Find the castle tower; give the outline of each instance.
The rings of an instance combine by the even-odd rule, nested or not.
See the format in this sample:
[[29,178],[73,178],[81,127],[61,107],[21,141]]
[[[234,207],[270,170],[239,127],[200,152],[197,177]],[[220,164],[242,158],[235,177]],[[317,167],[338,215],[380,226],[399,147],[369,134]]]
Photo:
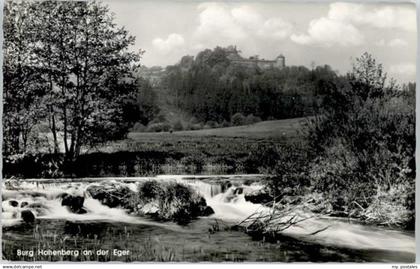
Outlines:
[[285,66],[285,56],[281,54],[276,58],[275,68],[276,67],[280,69],[283,69]]

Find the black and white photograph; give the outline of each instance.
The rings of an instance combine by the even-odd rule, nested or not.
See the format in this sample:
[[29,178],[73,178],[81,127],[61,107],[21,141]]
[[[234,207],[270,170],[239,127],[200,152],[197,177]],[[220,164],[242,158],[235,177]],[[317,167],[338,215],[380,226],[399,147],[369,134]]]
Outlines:
[[416,132],[415,128],[417,35],[416,6],[414,2],[360,2],[234,1],[104,0],[100,1],[6,0],[3,7],[2,175],[1,192],[2,260],[8,262],[145,262],[324,263],[414,263],[416,259],[415,226]]

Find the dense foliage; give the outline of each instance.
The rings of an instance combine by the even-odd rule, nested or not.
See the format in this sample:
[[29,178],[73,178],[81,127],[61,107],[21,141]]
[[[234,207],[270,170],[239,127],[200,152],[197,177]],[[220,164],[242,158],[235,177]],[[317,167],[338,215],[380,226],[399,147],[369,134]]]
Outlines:
[[28,150],[28,143],[38,139],[36,126],[42,124],[47,125],[52,135],[54,153],[59,152],[59,143],[63,143],[63,148],[68,159],[73,159],[79,155],[82,147],[123,137],[138,118],[132,116],[137,106],[137,84],[133,75],[142,52],[134,53],[127,50],[136,40],[123,28],[117,27],[107,7],[95,2],[63,2],[59,1],[25,2],[8,1],[5,5],[4,84],[4,151],[6,155],[24,153]]
[[[401,89],[392,81],[388,82],[381,65],[369,54],[365,53],[354,63],[353,71],[346,76],[339,78],[327,88],[321,113],[309,120],[307,130],[309,145],[303,148],[283,149],[283,154],[273,171],[276,176],[269,182],[269,186],[274,195],[282,195],[311,193],[322,193],[324,199],[329,202],[332,210],[341,214],[356,217],[362,217],[368,220],[379,223],[413,225],[414,211],[415,163],[415,85],[411,84]],[[285,188],[291,192],[285,193]]]

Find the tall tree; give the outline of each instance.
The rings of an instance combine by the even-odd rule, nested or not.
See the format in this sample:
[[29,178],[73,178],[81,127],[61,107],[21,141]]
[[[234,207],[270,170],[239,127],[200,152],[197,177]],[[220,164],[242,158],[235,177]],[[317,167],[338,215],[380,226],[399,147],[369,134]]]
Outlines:
[[4,152],[7,154],[16,154],[25,152],[29,135],[33,127],[38,123],[40,114],[40,108],[39,104],[45,88],[44,81],[42,77],[41,72],[37,66],[34,51],[35,46],[33,34],[35,30],[33,23],[37,18],[32,5],[26,2],[20,2],[6,1],[4,11],[5,15],[4,24],[4,78],[3,83],[4,95],[3,99],[4,111],[3,119],[4,137]]
[[[10,123],[5,136],[15,140],[14,131],[22,136],[24,132],[19,115],[28,111],[36,111],[22,106],[28,103],[33,104],[40,103],[37,107],[45,113],[36,113],[36,121],[48,121],[54,140],[54,152],[58,151],[58,134],[62,134],[66,159],[73,160],[80,154],[82,147],[96,144],[112,139],[118,139],[125,135],[135,119],[127,115],[130,106],[134,106],[137,95],[137,84],[134,75],[143,51],[135,53],[128,50],[135,40],[124,28],[117,27],[108,7],[96,2],[44,1],[42,2],[20,2],[7,4],[5,44],[7,57],[6,68],[6,77],[8,81],[5,88],[8,93],[5,97],[5,106],[11,116],[8,120],[20,121]],[[26,100],[19,99],[23,95]]]
[[[129,46],[134,44],[135,38],[129,35],[125,29],[117,27],[107,7],[94,2],[71,2],[62,3],[56,2],[58,6],[56,17],[58,21],[57,26],[65,29],[58,29],[61,34],[65,31],[61,41],[58,45],[61,49],[67,51],[62,56],[69,72],[61,83],[62,91],[60,95],[60,108],[58,112],[63,123],[64,140],[66,154],[70,159],[79,156],[82,145],[95,144],[111,139],[119,138],[127,131],[131,124],[124,120],[124,108],[127,104],[127,99],[136,99],[136,84],[133,75],[140,57],[141,52],[136,54],[128,51]],[[66,29],[70,21],[70,29]]]

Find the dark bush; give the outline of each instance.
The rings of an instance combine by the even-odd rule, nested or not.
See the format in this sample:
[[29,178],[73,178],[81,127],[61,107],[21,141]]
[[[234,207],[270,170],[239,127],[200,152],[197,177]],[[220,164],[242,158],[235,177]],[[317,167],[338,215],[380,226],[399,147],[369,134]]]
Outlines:
[[139,188],[137,203],[139,203],[134,207],[139,209],[140,214],[144,213],[144,208],[147,208],[149,204],[157,205],[157,209],[152,216],[161,220],[172,220],[180,224],[185,224],[191,221],[191,220],[200,216],[206,216],[211,214],[212,209],[208,207],[204,198],[191,188],[182,184],[174,182],[159,182],[155,180],[152,180],[142,183]]
[[308,170],[315,191],[322,192],[329,200],[334,210],[365,217],[371,222],[402,225],[410,221],[410,215],[414,213],[410,204],[394,197],[402,197],[414,189],[415,175],[414,157],[415,147],[415,109],[412,102],[415,98],[414,93],[402,91],[392,83],[387,83],[382,68],[369,54],[365,53],[356,61],[353,71],[345,78],[339,80],[328,88],[321,116],[314,117],[307,126],[311,150],[317,153]]
[[221,125],[221,127],[230,127],[230,123],[228,121],[224,120]]
[[146,200],[156,199],[162,195],[164,194],[164,190],[163,190],[161,185],[156,181],[154,180],[149,180],[151,181],[147,181],[140,185],[138,189],[138,195]]
[[[273,176],[267,179],[267,185],[270,191],[270,194],[274,197],[280,198],[285,195],[303,195],[312,184],[308,175],[308,167],[311,161],[310,156],[306,150],[295,146],[286,147],[285,145],[278,150],[276,162],[273,169],[268,169]],[[267,157],[276,155],[273,150],[268,149],[265,153]],[[273,162],[268,158],[261,163],[269,162],[267,163]]]
[[172,127],[169,123],[164,122],[160,122],[158,123],[153,123],[148,125],[147,127],[147,131],[150,132],[168,132],[170,131]]
[[103,204],[111,208],[119,207],[128,209],[132,209],[131,200],[134,195],[134,193],[131,189],[126,186],[118,184],[104,184],[102,185],[92,185],[87,188],[86,191],[92,198],[98,200]]
[[187,167],[187,170],[193,173],[195,173],[193,172],[199,173],[203,170],[205,163],[205,159],[203,155],[199,154],[194,154],[196,155],[188,156],[187,156],[181,159],[181,163]]
[[231,119],[231,122],[233,126],[237,126],[244,125],[245,123],[245,119],[246,119],[242,113],[237,113],[233,115]]
[[145,132],[147,127],[141,123],[140,124],[139,122],[135,124],[131,129],[132,132]]
[[205,125],[206,126],[209,128],[216,128],[218,127],[218,123],[215,121],[207,121]]
[[258,173],[260,169],[269,169],[275,167],[276,163],[279,161],[281,152],[278,151],[276,145],[272,144],[267,145],[259,144],[253,147],[251,151],[247,157],[244,161],[244,168],[247,173]]
[[195,124],[190,124],[189,126],[189,130],[199,130],[203,129],[203,127],[202,123],[199,123]]
[[166,116],[163,112],[160,112],[154,120],[156,122],[165,122],[167,121]]
[[191,119],[189,121],[190,124],[197,124],[201,122],[195,117],[191,117]]

